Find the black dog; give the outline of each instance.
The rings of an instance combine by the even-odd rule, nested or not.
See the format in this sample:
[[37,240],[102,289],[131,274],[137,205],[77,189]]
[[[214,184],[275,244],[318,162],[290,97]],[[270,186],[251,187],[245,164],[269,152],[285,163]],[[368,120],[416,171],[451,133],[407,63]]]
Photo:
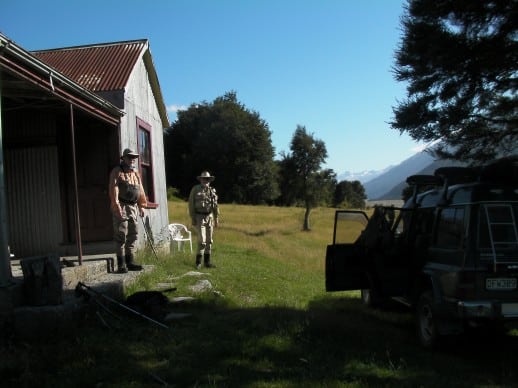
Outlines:
[[169,299],[161,291],[140,291],[128,296],[125,304],[142,314],[161,321],[167,313],[166,308],[169,304]]

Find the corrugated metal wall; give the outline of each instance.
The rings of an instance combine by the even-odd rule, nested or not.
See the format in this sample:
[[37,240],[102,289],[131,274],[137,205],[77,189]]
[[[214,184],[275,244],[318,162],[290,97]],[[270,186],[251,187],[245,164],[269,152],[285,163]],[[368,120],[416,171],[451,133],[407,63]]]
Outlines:
[[[156,241],[162,238],[161,233],[169,222],[168,218],[167,195],[165,178],[163,140],[163,130],[156,102],[153,95],[144,63],[141,60],[136,66],[126,90],[125,99],[125,110],[127,114],[122,120],[121,142],[124,149],[126,145],[138,149],[137,131],[137,117],[152,127],[151,137],[155,202],[159,204],[158,208],[145,211],[146,222],[148,222],[151,228],[153,239]],[[139,246],[143,246],[146,242],[143,227],[139,225],[140,229],[139,234]]]
[[43,146],[45,147],[17,148],[5,151],[6,169],[5,174],[6,182],[9,232],[8,238],[11,249],[17,257],[30,256],[47,252],[53,252],[62,241],[61,206],[59,187],[57,146]]

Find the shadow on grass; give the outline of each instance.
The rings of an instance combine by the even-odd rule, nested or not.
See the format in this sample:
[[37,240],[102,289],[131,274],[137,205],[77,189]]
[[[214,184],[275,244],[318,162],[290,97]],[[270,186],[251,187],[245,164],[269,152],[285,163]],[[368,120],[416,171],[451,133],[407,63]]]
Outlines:
[[262,229],[254,231],[249,230],[247,229],[243,229],[225,225],[220,228],[224,229],[242,234],[247,236],[256,237],[262,237],[268,234],[272,233],[273,229]]
[[207,296],[193,303],[172,307],[172,311],[190,313],[189,318],[169,323],[171,329],[163,329],[135,316],[125,315],[109,328],[100,322],[97,315],[92,314],[73,332],[63,333],[62,337],[39,343],[10,343],[3,348],[0,372],[3,377],[3,386],[39,386],[66,387],[74,385],[112,387],[129,386],[142,387],[166,385],[181,387],[232,387],[273,386],[277,387],[392,386],[513,386],[518,382],[514,366],[518,363],[518,338],[514,336],[461,338],[439,351],[426,351],[418,346],[414,335],[412,317],[404,311],[368,310],[357,299],[328,297],[313,300],[305,310],[275,307],[250,308],[242,309],[227,305],[223,298]]

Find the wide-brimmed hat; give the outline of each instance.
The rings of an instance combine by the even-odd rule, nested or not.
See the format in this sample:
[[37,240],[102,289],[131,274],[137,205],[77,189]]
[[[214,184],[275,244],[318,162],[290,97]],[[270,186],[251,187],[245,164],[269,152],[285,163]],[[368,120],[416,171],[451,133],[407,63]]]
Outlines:
[[208,171],[204,171],[196,178],[200,181],[202,178],[207,179],[210,181],[214,181],[215,177],[216,176],[211,176],[209,172]]
[[126,148],[123,152],[121,159],[127,156],[131,158],[138,158],[139,156],[139,154],[133,150],[129,148]]

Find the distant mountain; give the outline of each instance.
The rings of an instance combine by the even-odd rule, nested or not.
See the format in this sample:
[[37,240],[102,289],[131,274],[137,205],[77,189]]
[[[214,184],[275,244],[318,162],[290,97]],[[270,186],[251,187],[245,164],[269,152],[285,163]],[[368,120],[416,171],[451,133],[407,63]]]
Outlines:
[[337,176],[337,182],[346,181],[359,181],[363,184],[377,177],[392,168],[392,165],[382,170],[368,170],[360,172],[355,173],[347,171]]
[[[406,186],[406,180],[408,176],[420,174],[425,175],[430,175],[434,173],[437,168],[448,166],[455,167],[466,166],[467,164],[462,162],[450,160],[436,160],[430,153],[425,150],[414,155],[397,165],[378,172],[373,172],[370,176],[375,176],[371,179],[366,179],[362,181],[368,200],[400,200],[402,191]],[[506,154],[502,154],[498,157],[503,157],[513,155],[518,155],[518,145],[511,151]],[[354,177],[354,174],[349,175]]]
[[[463,166],[467,165],[465,163],[449,160],[436,160],[429,164],[425,168],[410,175],[433,175],[436,169],[447,166],[452,167]],[[406,176],[404,179],[378,198],[375,199],[400,199],[402,191],[406,186]]]
[[[425,169],[434,163],[434,159],[429,153],[422,151],[405,160],[398,165],[388,169],[383,173],[363,184],[367,195],[368,199],[400,199],[401,195],[401,191],[396,195],[392,193],[392,190],[405,181],[408,176],[416,174]],[[386,197],[390,192],[390,197]]]

